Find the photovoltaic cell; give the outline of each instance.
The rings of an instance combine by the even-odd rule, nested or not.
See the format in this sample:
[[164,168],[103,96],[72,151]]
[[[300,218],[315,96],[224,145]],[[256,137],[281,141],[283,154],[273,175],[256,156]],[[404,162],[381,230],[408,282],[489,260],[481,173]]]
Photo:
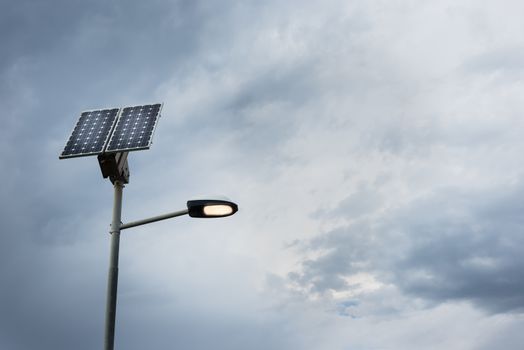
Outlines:
[[89,111],[82,113],[75,127],[59,158],[65,158],[92,155],[102,153],[112,130],[118,115],[119,109],[114,107],[113,109],[108,109]]
[[115,127],[105,151],[106,152],[116,152],[137,150],[149,148],[152,142],[153,135],[160,113],[162,104],[150,104],[123,108],[118,119]]

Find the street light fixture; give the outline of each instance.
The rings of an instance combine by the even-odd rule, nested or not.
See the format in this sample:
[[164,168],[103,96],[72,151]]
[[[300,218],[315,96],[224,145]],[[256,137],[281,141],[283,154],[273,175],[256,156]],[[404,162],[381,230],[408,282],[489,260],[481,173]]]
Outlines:
[[188,212],[191,217],[202,218],[211,218],[224,217],[232,215],[238,211],[238,206],[234,203],[230,201],[225,200],[209,199],[203,200],[191,200],[187,202]]
[[230,201],[214,199],[209,199],[207,200],[191,200],[187,202],[187,209],[177,211],[145,219],[127,223],[120,225],[120,230],[122,230],[150,223],[168,219],[189,214],[189,216],[197,218],[216,218],[230,216],[238,211],[238,205]]
[[209,199],[188,201],[186,209],[128,223],[121,223],[122,198],[124,185],[128,183],[130,174],[127,160],[129,151],[149,149],[152,143],[152,139],[162,108],[162,104],[153,104],[138,106],[89,111],[81,113],[77,123],[62,152],[59,157],[61,159],[93,155],[97,155],[100,168],[104,178],[109,178],[114,188],[114,197],[111,228],[110,227],[111,241],[108,280],[104,346],[104,350],[113,350],[114,342],[117,293],[119,248],[120,234],[121,230],[188,214],[192,217],[205,218],[214,218],[230,216],[237,212],[238,208],[237,204],[227,200]]

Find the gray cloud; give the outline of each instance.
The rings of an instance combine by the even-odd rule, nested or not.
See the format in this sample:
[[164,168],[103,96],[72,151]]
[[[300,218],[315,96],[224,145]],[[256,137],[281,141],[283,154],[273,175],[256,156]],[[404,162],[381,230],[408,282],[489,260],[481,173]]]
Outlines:
[[[520,183],[479,191],[466,191],[456,188],[444,188],[435,191],[402,207],[375,218],[366,218],[332,231],[312,240],[308,245],[309,249],[328,250],[322,257],[304,261],[302,274],[293,274],[289,277],[308,287],[311,292],[341,291],[352,288],[344,278],[362,272],[369,273],[377,277],[381,282],[394,285],[407,294],[437,304],[455,300],[469,301],[490,312],[521,312],[524,305],[521,271],[524,263],[519,250],[522,243],[521,234],[523,223],[520,213],[522,209],[521,198],[524,188]],[[345,215],[337,210],[337,215],[354,216],[350,209]]]
[[[491,7],[487,13],[471,4],[409,5],[399,2],[294,2],[116,1],[5,1],[0,4],[0,101],[3,109],[0,136],[0,282],[0,347],[8,349],[94,349],[102,343],[111,187],[102,180],[94,158],[59,161],[57,157],[80,110],[164,100],[164,113],[151,152],[138,152],[131,157],[132,182],[125,191],[125,221],[176,209],[195,194],[223,192],[240,201],[240,213],[230,220],[194,223],[183,219],[134,231],[122,240],[117,348],[256,349],[431,348],[427,342],[410,339],[435,326],[413,321],[382,323],[382,318],[415,309],[422,315],[437,315],[441,326],[464,310],[480,324],[498,324],[457,303],[457,310],[417,309],[408,300],[435,305],[464,300],[492,313],[505,313],[508,347],[518,348],[514,315],[522,309],[521,259],[518,254],[522,187],[516,160],[521,153],[520,86],[507,72],[518,72],[519,47],[513,42],[521,31],[506,18],[509,11]],[[497,48],[471,29],[478,10],[493,21],[482,31],[496,35]],[[442,349],[464,337],[443,326],[442,338],[450,338]],[[360,337],[348,329],[391,334],[386,338]],[[460,319],[472,335],[477,329],[468,317]],[[303,250],[279,249],[290,241]]]

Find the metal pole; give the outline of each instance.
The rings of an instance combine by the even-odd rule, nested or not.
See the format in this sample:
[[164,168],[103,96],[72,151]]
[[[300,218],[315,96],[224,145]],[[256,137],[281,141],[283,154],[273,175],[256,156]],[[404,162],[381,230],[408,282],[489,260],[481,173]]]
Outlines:
[[110,233],[111,235],[111,241],[110,256],[108,278],[107,298],[106,311],[105,327],[104,350],[114,350],[115,321],[116,313],[118,274],[119,246],[121,218],[123,183],[119,181],[114,181],[114,198],[112,220]]

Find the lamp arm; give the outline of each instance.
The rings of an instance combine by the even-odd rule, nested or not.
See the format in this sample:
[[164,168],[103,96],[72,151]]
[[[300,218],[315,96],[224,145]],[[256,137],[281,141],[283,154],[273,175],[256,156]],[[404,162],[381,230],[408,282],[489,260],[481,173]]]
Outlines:
[[122,230],[138,226],[155,222],[172,218],[188,214],[188,209],[184,209],[184,210],[177,211],[169,213],[162,215],[152,217],[141,220],[131,222],[123,224],[122,225],[121,223],[120,230]]

